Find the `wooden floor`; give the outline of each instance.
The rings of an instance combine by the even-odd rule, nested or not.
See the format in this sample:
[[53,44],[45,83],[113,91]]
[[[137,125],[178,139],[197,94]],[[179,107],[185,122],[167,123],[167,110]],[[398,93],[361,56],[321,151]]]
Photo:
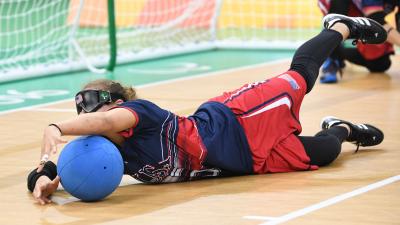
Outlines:
[[[332,115],[357,122],[368,122],[382,128],[385,133],[385,140],[381,145],[362,149],[354,155],[355,145],[345,144],[341,155],[332,165],[316,171],[252,176],[218,179],[163,185],[145,185],[134,182],[128,177],[124,177],[123,184],[135,184],[122,186],[107,199],[96,203],[84,203],[77,201],[61,190],[54,195],[54,204],[44,206],[36,205],[26,188],[26,175],[36,164],[39,159],[40,143],[43,129],[47,124],[74,116],[74,112],[50,112],[33,109],[0,115],[0,132],[1,136],[0,157],[0,224],[66,224],[70,225],[87,224],[259,224],[345,224],[400,224],[400,57],[393,58],[394,66],[385,74],[369,74],[365,70],[355,66],[348,66],[341,82],[336,85],[326,85],[316,84],[315,89],[305,98],[301,112],[301,118],[304,135],[312,135],[318,131],[320,120],[323,116]],[[193,112],[200,103],[227,90],[237,88],[243,83],[261,80],[284,71],[289,62],[280,62],[192,79],[145,87],[138,90],[140,97],[149,99],[181,115],[187,115]],[[46,109],[73,109],[73,101],[46,106]]]

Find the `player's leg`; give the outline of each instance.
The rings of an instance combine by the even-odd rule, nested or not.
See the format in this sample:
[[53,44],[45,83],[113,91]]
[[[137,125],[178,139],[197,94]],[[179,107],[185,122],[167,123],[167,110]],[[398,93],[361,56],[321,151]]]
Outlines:
[[329,164],[337,158],[341,151],[341,146],[344,141],[348,138],[349,132],[345,127],[340,126],[336,126],[329,129],[323,130],[318,133],[314,136],[297,136],[303,145],[307,155],[309,156],[311,165],[324,166]]
[[[320,83],[336,83],[338,80],[337,75],[338,71],[341,76],[342,70],[345,66],[344,59],[341,53],[341,49],[344,47],[341,43],[337,48],[335,48],[330,56],[326,59],[322,65],[321,70]],[[328,2],[329,8],[328,12],[338,14],[345,15],[349,15],[349,11],[352,0],[332,0]]]
[[339,46],[343,40],[349,38],[362,40],[364,42],[373,44],[385,42],[387,35],[385,29],[378,23],[370,19],[359,17],[354,17],[354,18],[336,14],[328,14],[323,20],[325,29],[319,34],[317,36],[306,42],[297,50],[293,58],[290,70],[296,71],[303,77],[307,84],[307,93],[312,89],[318,76],[319,70],[322,64],[332,52],[335,48]]
[[[390,49],[386,49],[388,45],[380,45],[372,46],[370,45],[366,48],[369,48],[368,52],[372,52],[381,55],[374,59],[366,59],[360,52],[358,48],[346,48],[341,45],[335,49],[332,53],[322,65],[321,69],[320,82],[323,83],[336,83],[338,80],[337,74],[342,75],[342,70],[345,66],[344,60],[346,60],[357,65],[362,66],[366,68],[371,72],[383,72],[389,69],[391,65],[391,61],[390,56],[392,53]],[[387,51],[387,53],[380,54],[383,51]]]
[[324,166],[329,164],[337,158],[341,151],[341,146],[343,142],[347,141],[357,145],[356,153],[358,150],[359,146],[372,146],[380,144],[384,138],[383,132],[374,126],[367,124],[354,124],[350,122],[332,117],[326,117],[322,119],[321,126],[322,130],[313,137],[301,136],[298,137],[302,143],[307,154],[310,158],[310,164],[313,165]]
[[358,65],[366,67],[369,71],[374,72],[383,72],[389,69],[391,65],[391,61],[390,56],[389,54],[384,55],[376,59],[370,60],[365,59],[358,50],[357,48],[345,48],[343,49],[342,50],[342,54],[346,60],[355,64]]
[[379,144],[384,140],[384,135],[382,131],[376,127],[369,124],[355,124],[345,120],[340,119],[330,116],[329,116],[322,119],[321,123],[321,127],[323,130],[327,130],[337,126],[342,126],[348,128],[349,132],[348,136],[345,140],[358,146],[356,151],[358,151],[359,146],[374,146]]
[[[314,85],[319,73],[319,69],[324,61],[330,56],[334,49],[336,49],[342,42],[346,38],[340,33],[335,30],[331,29],[332,30],[323,30],[322,32],[312,39],[303,44],[296,52],[293,58],[292,63],[290,69],[297,72],[304,77],[307,84],[307,93],[311,91],[311,90]],[[325,65],[326,70],[330,70],[332,66],[336,69],[337,66],[335,61],[331,61],[329,65]],[[343,24],[340,25],[344,26]]]
[[352,5],[352,1],[350,0],[331,0],[330,3],[329,13],[332,13],[344,15],[348,15],[349,10],[350,6],[351,3]]

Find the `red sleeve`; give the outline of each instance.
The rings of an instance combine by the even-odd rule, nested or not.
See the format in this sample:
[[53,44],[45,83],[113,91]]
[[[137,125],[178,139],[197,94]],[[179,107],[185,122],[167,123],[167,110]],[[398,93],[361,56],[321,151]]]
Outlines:
[[135,124],[130,128],[126,130],[119,132],[120,135],[126,138],[128,138],[132,136],[133,136],[133,127],[134,129],[137,125],[139,121],[139,117],[137,113],[132,109],[128,107],[121,106],[117,106],[110,109],[111,110],[117,108],[123,108],[129,110],[133,115],[135,119]]

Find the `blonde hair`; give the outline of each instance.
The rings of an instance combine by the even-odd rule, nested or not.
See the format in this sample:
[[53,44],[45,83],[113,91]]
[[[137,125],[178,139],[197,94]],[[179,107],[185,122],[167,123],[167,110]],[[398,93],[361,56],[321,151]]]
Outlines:
[[136,92],[134,88],[130,86],[124,86],[120,83],[116,81],[105,79],[99,79],[90,82],[85,85],[83,89],[91,89],[108,91],[111,93],[116,93],[122,95],[125,99],[126,101],[138,99],[137,98]]

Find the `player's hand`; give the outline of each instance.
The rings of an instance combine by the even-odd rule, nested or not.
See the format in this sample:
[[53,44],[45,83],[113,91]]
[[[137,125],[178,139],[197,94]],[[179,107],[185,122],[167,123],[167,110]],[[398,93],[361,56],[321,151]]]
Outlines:
[[60,181],[60,177],[58,175],[54,180],[50,180],[50,178],[46,176],[40,176],[36,183],[32,194],[34,198],[39,204],[44,205],[52,202],[49,198],[50,195],[56,191]]
[[62,135],[60,131],[57,127],[53,126],[49,126],[45,128],[43,137],[42,141],[41,152],[40,163],[39,163],[37,172],[39,172],[43,169],[44,165],[49,159],[51,155],[57,153],[57,145],[60,144],[68,142],[62,138],[61,135]]

